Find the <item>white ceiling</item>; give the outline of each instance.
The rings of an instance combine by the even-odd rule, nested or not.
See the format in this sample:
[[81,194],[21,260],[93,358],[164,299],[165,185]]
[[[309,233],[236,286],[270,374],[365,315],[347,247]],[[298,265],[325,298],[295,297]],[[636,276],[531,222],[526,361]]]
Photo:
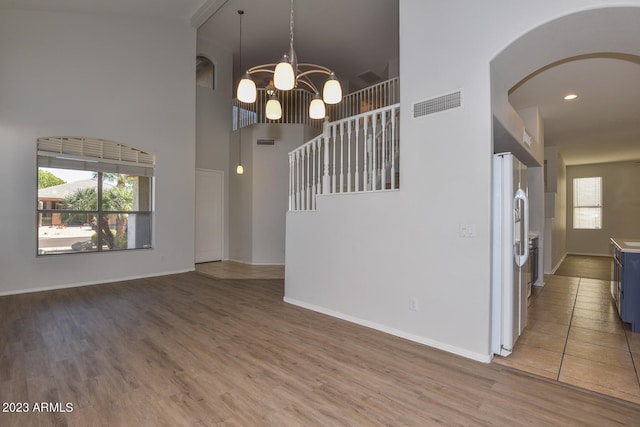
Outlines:
[[[520,85],[509,97],[509,101],[516,110],[537,106],[544,123],[545,146],[558,146],[563,158],[568,165],[636,160],[640,160],[640,57],[605,55],[602,57],[587,57],[559,64],[535,75]],[[575,93],[579,97],[571,102],[562,98],[569,93]]]
[[[538,106],[545,125],[545,144],[557,147],[568,165],[640,159],[640,58],[588,57],[580,60],[565,62],[530,76],[511,93],[509,100],[516,109]],[[153,16],[202,22],[211,11],[215,13],[198,29],[198,35],[232,52],[237,61],[239,44],[239,9],[243,9],[243,68],[277,61],[289,47],[289,0],[0,0],[0,9],[11,8],[128,14],[138,16]],[[354,91],[365,84],[355,76],[370,71],[383,77],[388,63],[399,57],[398,0],[297,0],[294,5],[295,23],[295,47],[300,62],[317,63],[334,69],[341,80],[350,82],[350,89]],[[561,98],[570,90],[578,93],[578,99],[568,103]]]
[[[388,62],[399,58],[398,0],[296,0],[294,4],[294,46],[300,63],[314,63],[333,69],[341,81],[349,81],[350,90],[356,90],[367,85],[355,76],[370,70],[384,78]],[[289,47],[289,36],[290,0],[226,0],[209,20],[199,28],[198,35],[234,53],[236,79],[243,70],[239,70],[239,19],[238,10],[244,10],[242,26],[243,68],[268,63],[278,62]]]
[[199,8],[203,6],[206,0],[0,0],[0,9],[16,9],[41,10],[94,13],[94,12],[132,15],[139,16],[152,16],[170,19],[178,19],[189,20]]

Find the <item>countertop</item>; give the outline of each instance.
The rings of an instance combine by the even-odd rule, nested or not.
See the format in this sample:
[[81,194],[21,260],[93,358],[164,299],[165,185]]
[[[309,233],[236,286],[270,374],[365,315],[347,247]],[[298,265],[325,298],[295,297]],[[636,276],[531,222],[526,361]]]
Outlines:
[[627,252],[640,253],[640,238],[621,238],[615,237],[617,238],[611,238],[611,243],[618,247],[622,252]]

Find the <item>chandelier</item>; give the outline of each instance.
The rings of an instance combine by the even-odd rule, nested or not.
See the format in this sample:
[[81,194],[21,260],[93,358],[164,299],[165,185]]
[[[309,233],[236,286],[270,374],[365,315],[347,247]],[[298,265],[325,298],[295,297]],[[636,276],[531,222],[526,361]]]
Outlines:
[[[271,120],[279,120],[282,116],[282,108],[277,96],[277,91],[288,91],[298,87],[309,91],[314,95],[309,107],[309,117],[313,119],[323,119],[326,114],[325,104],[338,104],[342,99],[342,88],[334,72],[326,67],[314,64],[304,63],[298,63],[294,47],[294,23],[293,0],[291,0],[290,19],[290,39],[289,52],[285,53],[279,63],[258,65],[248,69],[240,81],[237,88],[237,100],[246,103],[256,103],[257,93],[256,83],[250,76],[259,73],[268,73],[273,74],[273,78],[266,87],[268,98],[265,109],[266,117]],[[322,74],[328,76],[323,86],[322,97],[314,83],[308,77],[313,74]],[[243,11],[237,11],[240,15],[240,63],[242,63],[242,17]]]

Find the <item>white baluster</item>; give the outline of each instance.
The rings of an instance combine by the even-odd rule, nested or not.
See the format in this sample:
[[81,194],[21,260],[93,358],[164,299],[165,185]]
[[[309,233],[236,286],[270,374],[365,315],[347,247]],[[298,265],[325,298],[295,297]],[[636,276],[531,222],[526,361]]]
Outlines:
[[344,192],[345,191],[344,186],[344,128],[344,124],[342,121],[339,125],[340,127],[339,131],[340,137],[340,192]]
[[391,188],[396,189],[396,172],[395,168],[396,150],[396,121],[397,117],[396,112],[398,111],[394,108],[391,112],[391,142],[392,146],[391,155]]
[[372,159],[372,189],[377,191],[378,169],[378,158],[377,154],[378,150],[378,143],[376,134],[377,122],[377,114],[373,114],[375,115],[371,115],[372,125],[371,137],[372,145],[372,150],[373,154]]
[[332,144],[333,148],[332,153],[332,159],[333,163],[332,168],[333,169],[332,174],[332,193],[336,193],[337,176],[336,171],[336,146],[337,148],[336,139],[336,125],[332,125],[331,127],[332,135]]
[[347,129],[348,141],[347,145],[348,149],[348,153],[347,178],[347,191],[350,192],[352,191],[352,181],[351,158],[351,153],[352,151],[351,146],[352,142],[351,135],[351,127],[350,122],[344,122]]
[[370,161],[371,153],[370,155],[371,146],[371,142],[368,133],[368,118],[366,115],[363,119],[363,139],[365,146],[363,154],[364,155],[363,176],[363,190],[366,191],[371,189],[370,181],[369,180]]
[[328,122],[326,119],[323,125],[324,131],[323,130],[324,150],[324,157],[323,161],[324,163],[323,168],[324,166],[323,185],[323,194],[328,194],[330,190],[330,185],[329,164],[329,147],[328,142],[330,137],[329,132]]
[[309,164],[310,150],[310,146],[307,144],[305,151],[305,156],[304,167],[306,184],[305,187],[305,209],[310,210],[311,208],[311,185],[310,187],[311,176],[309,172],[311,168]]
[[360,191],[360,165],[359,148],[360,144],[359,141],[359,137],[360,129],[358,120],[351,120],[354,126],[355,132],[355,141],[356,151],[355,155],[356,159],[355,166],[356,164],[355,177],[355,191],[358,192]]
[[323,190],[322,191],[322,186],[321,175],[322,165],[321,161],[322,157],[322,137],[318,137],[317,139],[316,137],[317,151],[316,157],[317,169],[317,174],[318,190],[317,194],[322,194]]
[[299,211],[303,208],[300,204],[300,168],[300,150],[297,150],[296,153],[296,207],[297,205]]
[[384,190],[386,189],[386,166],[387,162],[386,143],[386,111],[381,112],[381,121],[382,129],[381,136],[382,140],[381,161],[381,189]]
[[312,209],[315,210],[315,206],[317,191],[316,181],[315,168],[315,163],[316,165],[315,159],[317,156],[317,139],[312,141],[311,148],[312,176]]
[[292,189],[292,180],[293,176],[292,172],[293,162],[292,158],[293,156],[290,152],[288,156],[289,168],[289,179],[288,200],[288,210],[291,211],[293,210]]

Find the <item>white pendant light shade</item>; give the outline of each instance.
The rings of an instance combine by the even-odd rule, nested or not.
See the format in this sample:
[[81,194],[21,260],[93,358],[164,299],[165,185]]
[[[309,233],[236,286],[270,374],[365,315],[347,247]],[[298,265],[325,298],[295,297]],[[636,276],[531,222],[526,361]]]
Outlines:
[[276,88],[284,91],[293,89],[295,85],[295,73],[292,65],[289,61],[288,55],[284,55],[281,62],[276,65],[274,73],[274,77],[273,81]]
[[326,113],[325,104],[317,93],[310,104],[309,109],[309,114],[310,118],[315,119],[324,119]]
[[237,92],[237,97],[239,101],[246,103],[252,103],[256,101],[257,95],[257,91],[255,82],[251,79],[247,73],[240,81],[238,85]]
[[334,73],[331,73],[328,79],[325,83],[323,89],[323,99],[326,104],[335,104],[339,103],[342,99],[342,91],[341,86]]
[[[278,64],[272,63],[254,66],[247,69],[245,74],[238,83],[236,97],[239,103],[252,104],[257,101],[257,90],[255,81],[250,76],[260,73],[269,74],[269,84],[261,90],[260,103],[267,97],[264,116],[260,113],[260,117],[273,121],[280,121],[283,117],[283,108],[276,95],[281,96],[279,91],[286,92],[295,90],[288,99],[294,99],[291,103],[287,100],[287,109],[291,105],[295,113],[288,113],[282,122],[288,122],[298,116],[299,108],[303,108],[302,103],[308,99],[309,94],[313,94],[306,119],[310,118],[315,120],[324,119],[327,114],[326,104],[337,104],[342,101],[343,93],[340,83],[333,72],[328,67],[307,63],[299,63],[294,47],[294,0],[290,0],[289,41],[289,47]],[[239,18],[239,42],[240,70],[245,70],[242,66],[242,24],[243,10],[238,10]],[[309,78],[313,74],[320,74],[324,76],[328,76],[321,93],[315,83]],[[241,174],[242,167],[239,160],[237,173]],[[302,116],[305,110],[301,110]]]
[[243,166],[240,164],[238,164],[236,169],[236,173],[239,175],[242,175],[244,172]]
[[276,97],[272,95],[269,99],[266,104],[265,113],[266,111],[266,117],[271,120],[279,120],[282,116],[282,109],[280,103]]

